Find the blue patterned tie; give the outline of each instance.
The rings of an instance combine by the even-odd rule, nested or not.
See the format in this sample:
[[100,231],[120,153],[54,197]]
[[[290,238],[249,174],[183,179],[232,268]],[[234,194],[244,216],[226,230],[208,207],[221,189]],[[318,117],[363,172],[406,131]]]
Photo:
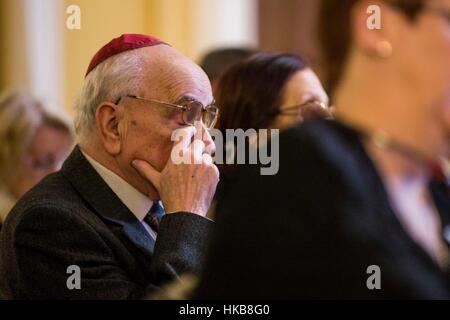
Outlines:
[[163,216],[165,213],[160,201],[155,201],[152,206],[149,212],[144,219],[145,222],[157,233],[159,229],[159,225]]

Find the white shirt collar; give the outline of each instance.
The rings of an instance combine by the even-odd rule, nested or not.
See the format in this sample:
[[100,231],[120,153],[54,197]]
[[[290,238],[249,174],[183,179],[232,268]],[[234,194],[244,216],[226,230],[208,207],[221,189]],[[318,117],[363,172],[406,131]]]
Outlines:
[[100,176],[118,197],[129,209],[141,223],[148,213],[153,204],[153,201],[132,186],[119,176],[92,158],[83,151],[81,151],[82,153]]

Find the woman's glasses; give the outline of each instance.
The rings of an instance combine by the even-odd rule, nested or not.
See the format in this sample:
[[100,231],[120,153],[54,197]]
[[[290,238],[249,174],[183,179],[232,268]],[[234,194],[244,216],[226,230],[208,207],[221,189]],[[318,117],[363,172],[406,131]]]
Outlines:
[[280,108],[276,114],[277,115],[281,115],[296,116],[304,120],[316,118],[324,118],[329,119],[333,118],[332,111],[325,103],[316,101],[310,101],[305,103],[288,107]]

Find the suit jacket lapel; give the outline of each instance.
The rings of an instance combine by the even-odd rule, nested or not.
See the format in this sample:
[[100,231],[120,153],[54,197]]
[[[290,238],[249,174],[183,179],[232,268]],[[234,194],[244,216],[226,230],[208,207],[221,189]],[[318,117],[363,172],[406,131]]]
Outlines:
[[[440,214],[443,230],[443,237],[450,249],[450,200],[449,185],[443,181],[441,182],[436,182],[434,181],[430,183],[429,187],[437,208]],[[450,279],[450,265],[448,271],[449,281]]]
[[152,254],[155,243],[154,239],[149,235],[142,224],[128,208],[121,201],[85,158],[77,145],[72,153],[65,162],[62,168],[62,172],[80,194],[102,218],[116,224],[120,225],[124,234],[133,243],[146,255]]
[[430,183],[429,187],[436,205],[441,215],[442,223],[446,226],[450,225],[450,192],[448,184],[447,185],[444,181],[440,182],[434,181]]

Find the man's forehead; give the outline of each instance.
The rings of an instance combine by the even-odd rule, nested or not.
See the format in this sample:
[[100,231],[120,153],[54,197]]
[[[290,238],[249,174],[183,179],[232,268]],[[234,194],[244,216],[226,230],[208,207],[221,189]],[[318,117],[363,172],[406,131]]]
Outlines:
[[213,102],[212,91],[209,84],[203,84],[202,82],[190,81],[180,81],[173,86],[167,87],[162,89],[165,95],[165,99],[171,102],[178,103],[183,103],[189,101],[197,101],[201,103],[206,106]]
[[212,99],[211,86],[208,78],[201,68],[187,58],[179,54],[175,54],[170,57],[158,55],[155,59],[149,59],[145,71],[147,75],[146,87],[153,96],[158,95],[158,98],[170,99],[172,103],[187,99],[196,100],[204,104],[209,104]]

